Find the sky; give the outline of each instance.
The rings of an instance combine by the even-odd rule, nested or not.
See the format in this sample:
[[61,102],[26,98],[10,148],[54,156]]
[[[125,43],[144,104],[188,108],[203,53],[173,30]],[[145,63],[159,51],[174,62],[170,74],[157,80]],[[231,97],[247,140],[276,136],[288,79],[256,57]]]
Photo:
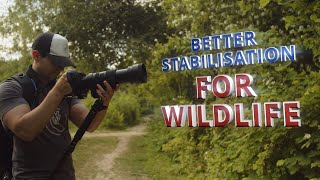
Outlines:
[[6,14],[9,6],[12,5],[13,1],[14,0],[0,0],[0,15],[2,15]]
[[[13,4],[13,0],[0,0],[0,16],[6,15],[8,12],[8,7]],[[5,37],[4,37],[0,35],[0,46],[2,46],[6,48],[8,48],[12,46],[12,42],[11,38]],[[3,58],[5,60],[10,60],[18,58],[20,56],[17,54],[8,54],[8,52],[2,51],[0,51],[0,58]]]

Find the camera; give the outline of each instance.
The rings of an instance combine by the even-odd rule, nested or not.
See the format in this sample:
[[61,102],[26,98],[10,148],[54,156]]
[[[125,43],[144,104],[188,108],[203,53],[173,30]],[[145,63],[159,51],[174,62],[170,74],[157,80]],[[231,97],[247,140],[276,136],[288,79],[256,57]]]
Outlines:
[[90,90],[92,97],[97,98],[99,97],[96,91],[97,88],[96,85],[99,84],[104,88],[106,87],[102,82],[106,80],[112,88],[115,88],[117,84],[128,83],[147,83],[147,74],[146,69],[144,64],[136,64],[131,66],[130,66],[125,69],[114,70],[102,71],[103,72],[90,73],[86,76],[84,73],[80,73],[74,70],[69,70],[67,73],[67,78],[73,90],[73,96],[77,96],[80,100],[86,97]]

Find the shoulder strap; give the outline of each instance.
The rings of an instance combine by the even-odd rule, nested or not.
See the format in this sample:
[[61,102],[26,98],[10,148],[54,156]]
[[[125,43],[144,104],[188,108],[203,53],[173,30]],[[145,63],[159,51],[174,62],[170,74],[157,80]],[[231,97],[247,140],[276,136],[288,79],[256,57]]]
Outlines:
[[35,83],[29,76],[24,73],[18,73],[20,74],[13,75],[11,78],[17,81],[21,86],[23,90],[23,96],[26,100],[30,106],[30,107],[34,107],[36,102],[35,101],[36,99],[37,87]]
[[[11,160],[13,148],[13,137],[12,132],[5,128],[1,120],[0,123],[0,179],[11,179],[11,174],[12,162]],[[24,73],[21,73],[14,75],[9,78],[10,79],[16,80],[21,86],[23,91],[23,96],[26,100],[32,109],[33,108],[34,108],[36,104],[36,98],[37,88],[35,83],[29,76]]]
[[[24,97],[30,106],[30,108],[34,108],[35,104],[36,97],[36,93],[37,89],[31,78],[29,77],[24,73],[20,73],[14,75],[7,79],[12,79],[17,81],[21,86],[23,91],[23,99]],[[1,135],[5,134],[12,135],[10,131],[7,128],[6,129],[2,123],[2,121],[0,121],[0,131]]]

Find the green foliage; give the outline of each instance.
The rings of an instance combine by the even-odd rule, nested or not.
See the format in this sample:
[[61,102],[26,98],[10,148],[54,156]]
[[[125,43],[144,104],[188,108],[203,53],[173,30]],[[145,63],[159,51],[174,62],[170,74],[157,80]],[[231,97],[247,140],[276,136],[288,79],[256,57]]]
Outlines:
[[[105,117],[101,124],[100,123],[99,129],[107,129],[111,128],[120,129],[130,126],[138,124],[141,113],[141,109],[142,109],[139,96],[131,92],[130,93],[130,87],[124,87],[126,86],[120,88],[125,90],[120,90],[115,93],[112,100],[109,105],[106,116]],[[88,93],[88,97],[82,100],[82,102],[89,110],[91,107],[94,103],[96,99],[94,98],[89,94]],[[126,90],[126,88],[129,89],[129,90]]]
[[106,0],[92,1],[77,1],[73,0],[67,1],[33,0],[22,1],[16,0],[10,8],[8,15],[0,17],[2,23],[0,26],[0,34],[13,40],[13,47],[6,50],[12,53],[19,52],[22,56],[19,60],[30,63],[30,53],[31,45],[36,36],[40,33],[47,30],[55,32],[67,37],[70,43],[71,58],[76,62],[79,70],[87,73],[92,72],[102,71],[115,66],[124,67],[139,62],[145,62],[150,55],[151,49],[156,42],[162,42],[165,38],[164,34],[166,27],[162,12],[156,2],[152,2],[142,4],[133,0],[117,1]]
[[[320,170],[319,165],[320,157],[318,152],[320,147],[319,120],[319,76],[318,72],[319,54],[319,13],[320,3],[316,1],[270,1],[264,0],[221,1],[217,0],[211,1],[200,0],[192,1],[174,1],[168,0],[161,3],[167,14],[169,27],[174,29],[172,34],[168,35],[168,42],[157,44],[150,66],[150,75],[152,79],[149,87],[151,92],[162,95],[157,97],[159,105],[182,104],[208,104],[223,103],[231,105],[235,103],[244,103],[248,108],[245,115],[247,119],[252,119],[252,114],[250,106],[253,102],[267,102],[300,101],[301,105],[302,127],[298,128],[283,128],[283,117],[275,120],[275,128],[235,128],[233,123],[225,128],[166,128],[163,121],[161,128],[153,126],[152,133],[157,135],[151,143],[158,148],[158,154],[170,159],[176,172],[189,177],[202,177],[212,179],[287,179],[320,178]],[[161,62],[164,58],[188,55],[190,51],[190,41],[192,37],[200,37],[231,32],[252,30],[256,32],[259,47],[297,44],[297,61],[293,63],[289,62],[235,67],[227,67],[216,69],[165,73],[161,71]],[[194,94],[187,94],[195,91],[194,77],[202,75],[226,74],[232,76],[237,73],[248,73],[254,76],[254,89],[259,96],[255,98],[241,98],[231,97],[220,99],[210,96],[203,102],[197,101]],[[207,117],[212,120],[212,113]],[[191,81],[191,88],[188,82]]]
[[100,128],[123,128],[127,126],[137,124],[140,116],[140,105],[137,96],[134,95],[128,92],[123,92],[119,91],[114,95],[113,99],[108,108],[108,112],[107,115],[103,121],[100,126]]
[[23,72],[27,69],[27,66],[25,66],[19,61],[16,60],[12,61],[0,61],[0,79],[1,81],[6,79],[13,75],[18,73]]

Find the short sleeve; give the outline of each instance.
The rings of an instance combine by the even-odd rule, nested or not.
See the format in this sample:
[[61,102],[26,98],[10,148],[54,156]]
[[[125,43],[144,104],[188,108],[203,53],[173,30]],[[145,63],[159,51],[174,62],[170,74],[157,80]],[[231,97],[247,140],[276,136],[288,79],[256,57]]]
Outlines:
[[28,102],[23,98],[23,90],[20,84],[16,81],[12,79],[9,79],[0,84],[0,118],[2,121],[3,116],[10,110],[17,106],[23,104],[27,104],[28,106]]

